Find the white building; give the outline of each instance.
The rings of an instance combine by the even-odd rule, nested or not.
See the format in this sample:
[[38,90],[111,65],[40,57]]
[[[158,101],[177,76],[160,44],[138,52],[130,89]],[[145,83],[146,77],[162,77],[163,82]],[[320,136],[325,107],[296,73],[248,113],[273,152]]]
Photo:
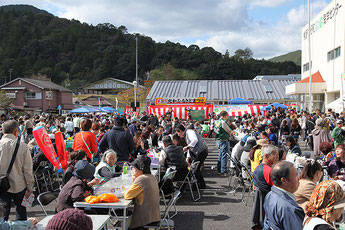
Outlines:
[[[312,92],[313,110],[318,109],[324,110],[330,107],[337,110],[342,110],[339,105],[343,103],[341,98],[345,98],[345,93],[341,93],[345,88],[343,87],[345,67],[344,49],[345,43],[345,0],[333,0],[315,17],[311,20],[310,27],[311,34],[310,39],[311,54]],[[309,61],[308,24],[302,29],[302,61],[301,66],[302,80],[296,83],[286,86],[286,93],[290,95],[301,95],[301,109],[307,109],[309,100]]]

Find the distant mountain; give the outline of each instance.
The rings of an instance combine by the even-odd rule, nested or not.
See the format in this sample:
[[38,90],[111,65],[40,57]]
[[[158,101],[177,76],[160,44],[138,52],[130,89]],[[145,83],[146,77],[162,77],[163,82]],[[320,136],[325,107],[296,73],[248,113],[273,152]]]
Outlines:
[[296,50],[298,51],[291,52],[280,56],[274,57],[270,59],[268,59],[268,61],[277,62],[291,61],[298,65],[301,65],[301,50]]
[[36,14],[47,14],[51,15],[51,14],[44,10],[39,9],[31,5],[17,4],[19,5],[9,5],[1,6],[0,9],[1,10],[5,12],[11,11],[26,12],[30,12]]
[[[19,77],[41,76],[45,75],[55,83],[64,85],[76,90],[88,83],[111,77],[132,82],[136,77],[136,35],[129,33],[124,25],[116,26],[109,23],[104,23],[93,26],[74,19],[70,20],[57,17],[44,11],[28,5],[12,5],[0,7],[0,85],[8,80],[10,73],[12,79]],[[150,71],[150,80],[167,79],[171,80],[182,79],[216,80],[231,79],[252,79],[258,75],[283,75],[300,73],[300,66],[292,62],[275,62],[252,59],[253,54],[248,47],[244,50],[238,49],[233,56],[224,55],[210,47],[201,48],[196,45],[187,46],[169,41],[162,43],[156,42],[150,37],[138,33],[138,76],[140,81],[147,80]]]

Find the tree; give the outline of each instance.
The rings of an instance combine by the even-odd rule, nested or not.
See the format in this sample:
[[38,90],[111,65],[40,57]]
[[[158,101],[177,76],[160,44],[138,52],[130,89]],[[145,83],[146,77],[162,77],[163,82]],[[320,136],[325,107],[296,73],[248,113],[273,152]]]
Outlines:
[[4,90],[0,90],[0,107],[6,110],[8,110],[13,99],[10,98],[6,96],[6,94]]
[[241,49],[236,50],[235,53],[235,58],[246,60],[251,59],[253,56],[253,52],[248,47],[243,50]]

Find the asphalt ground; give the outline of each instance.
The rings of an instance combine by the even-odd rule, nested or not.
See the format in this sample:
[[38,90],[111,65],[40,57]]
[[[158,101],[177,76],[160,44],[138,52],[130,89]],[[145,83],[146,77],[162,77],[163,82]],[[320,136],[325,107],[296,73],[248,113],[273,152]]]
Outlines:
[[[251,209],[253,202],[253,198],[249,197],[247,206],[241,200],[241,190],[238,190],[236,194],[230,193],[229,187],[227,186],[228,178],[220,177],[215,169],[210,168],[216,165],[218,157],[218,150],[214,139],[207,139],[209,154],[205,162],[203,172],[206,182],[207,188],[202,190],[201,191],[202,198],[195,202],[193,201],[189,190],[185,191],[182,197],[177,202],[177,206],[178,214],[173,218],[176,230],[193,230],[210,229],[214,230],[233,229],[235,230],[250,229]],[[35,201],[32,208],[27,209],[28,217],[35,217],[39,220],[43,219],[45,216],[42,210],[36,201]],[[45,208],[48,214],[53,216],[55,208],[55,202],[53,202]],[[15,210],[12,206],[10,219],[15,219]],[[161,211],[165,208],[161,205]]]

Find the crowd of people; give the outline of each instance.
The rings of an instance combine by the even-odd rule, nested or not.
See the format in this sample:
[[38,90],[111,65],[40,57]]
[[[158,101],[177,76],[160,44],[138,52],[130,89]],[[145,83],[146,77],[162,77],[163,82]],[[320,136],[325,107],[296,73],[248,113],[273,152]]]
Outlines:
[[[6,175],[13,157],[13,165],[7,177],[10,185],[9,190],[1,191],[0,226],[6,229],[16,229],[10,226],[18,225],[20,230],[37,223],[36,219],[27,219],[26,208],[21,204],[23,199],[29,197],[41,184],[35,182],[34,174],[45,164],[44,170],[56,170],[38,146],[33,134],[34,128],[42,126],[47,130],[49,137],[55,146],[55,131],[62,131],[68,152],[68,165],[62,176],[62,187],[57,198],[56,213],[50,225],[58,226],[66,223],[54,220],[55,216],[66,218],[70,215],[75,215],[89,222],[85,213],[105,213],[109,210],[84,210],[76,214],[72,211],[74,203],[80,201],[93,194],[95,188],[122,174],[125,166],[131,165],[133,183],[124,195],[124,199],[135,199],[135,204],[130,229],[142,229],[145,225],[160,221],[159,200],[159,183],[151,173],[150,167],[152,159],[146,155],[153,149],[159,151],[159,165],[164,169],[173,168],[177,171],[172,181],[171,186],[184,180],[188,174],[191,163],[199,162],[195,174],[199,188],[204,189],[208,187],[201,170],[208,155],[208,149],[205,138],[215,138],[218,150],[218,161],[215,167],[220,177],[228,177],[233,166],[229,162],[229,158],[242,163],[242,177],[250,181],[245,169],[252,173],[254,188],[254,200],[252,218],[252,229],[335,229],[335,224],[344,210],[344,192],[338,180],[345,181],[345,132],[343,128],[345,113],[337,114],[329,110],[326,114],[317,109],[314,114],[272,107],[270,112],[255,114],[246,114],[241,117],[230,117],[226,111],[210,115],[210,120],[194,121],[190,115],[186,121],[173,116],[174,112],[170,111],[160,117],[144,112],[139,118],[128,115],[91,114],[59,116],[44,114],[33,116],[15,116],[1,115],[2,135],[0,142],[0,175]],[[16,221],[9,221],[10,208],[13,203],[16,209]],[[309,151],[302,151],[300,145],[304,142]],[[330,181],[324,176],[323,167],[328,173]],[[19,146],[16,151],[17,142]]]

